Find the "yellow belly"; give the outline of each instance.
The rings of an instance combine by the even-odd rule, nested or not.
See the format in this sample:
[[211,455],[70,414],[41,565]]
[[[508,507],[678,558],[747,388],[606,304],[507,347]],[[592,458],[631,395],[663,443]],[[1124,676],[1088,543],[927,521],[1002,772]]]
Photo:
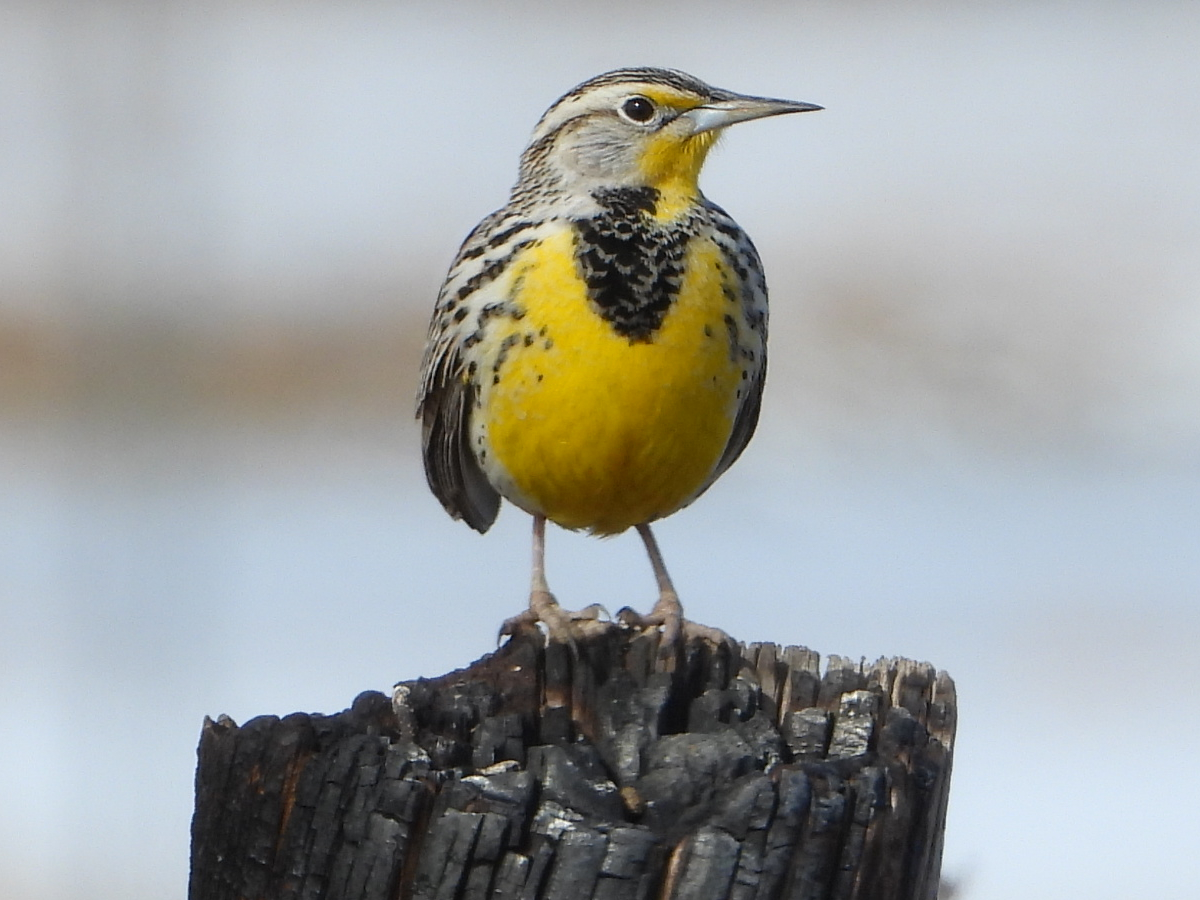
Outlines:
[[476,412],[485,470],[504,496],[530,512],[541,513],[562,526],[609,534],[668,515],[688,503],[707,482],[728,443],[737,407],[742,368],[731,349],[727,316],[740,317],[740,310],[723,289],[730,276],[716,247],[702,238],[692,240],[680,293],[650,341],[630,342],[588,305],[586,290],[576,271],[570,230],[532,248],[511,267],[506,293],[525,314],[492,323],[487,340],[489,365],[479,372],[481,406]]

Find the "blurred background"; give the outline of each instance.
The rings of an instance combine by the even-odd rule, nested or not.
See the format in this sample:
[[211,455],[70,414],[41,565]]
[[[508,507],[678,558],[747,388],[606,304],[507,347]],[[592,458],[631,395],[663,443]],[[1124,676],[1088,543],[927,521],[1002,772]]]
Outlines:
[[[962,898],[1192,898],[1200,876],[1194,810],[1200,798],[1200,731],[1191,684],[1200,632],[1200,4],[1177,2],[536,4],[353,2],[1,2],[0,13],[0,896],[13,900],[183,897],[186,887],[194,754],[203,716],[342,710],[359,691],[456,668],[492,649],[499,621],[521,608],[527,592],[528,517],[509,507],[486,538],[447,518],[423,484],[411,403],[429,309],[456,246],[480,217],[504,203],[524,141],[540,113],[570,86],[611,67],[650,64],[682,68],[723,88],[821,103],[827,111],[737,127],[710,158],[702,184],[756,239],[772,286],[772,366],[758,438],[701,503],[662,523],[658,536],[690,615],[742,638],[808,645],[824,654],[926,658],[956,677],[962,707],[943,871]],[[654,581],[635,537],[599,541],[554,530],[549,539],[550,581],[565,605],[650,606]]]

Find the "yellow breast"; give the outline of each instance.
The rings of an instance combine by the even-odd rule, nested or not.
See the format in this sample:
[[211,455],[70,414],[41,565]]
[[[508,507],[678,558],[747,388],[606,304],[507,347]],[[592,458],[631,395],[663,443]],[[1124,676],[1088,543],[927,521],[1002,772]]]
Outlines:
[[509,269],[500,290],[522,314],[491,321],[479,357],[480,406],[475,412],[476,445],[489,480],[510,500],[530,512],[544,514],[562,526],[609,534],[668,515],[690,501],[709,479],[729,439],[737,408],[742,369],[730,337],[743,323],[722,255],[712,242],[699,236],[690,241],[681,288],[658,330],[645,342],[622,337],[590,305],[575,262],[573,231],[568,227],[526,251]]

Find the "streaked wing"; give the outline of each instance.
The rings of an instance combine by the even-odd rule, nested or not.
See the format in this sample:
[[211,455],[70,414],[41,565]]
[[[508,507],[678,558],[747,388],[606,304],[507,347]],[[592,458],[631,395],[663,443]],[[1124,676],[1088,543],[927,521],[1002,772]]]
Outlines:
[[417,399],[417,417],[421,420],[423,461],[428,484],[449,515],[462,520],[481,533],[489,528],[498,514],[500,496],[490,484],[478,463],[470,446],[470,416],[475,403],[477,388],[471,379],[461,354],[462,330],[453,313],[461,300],[457,293],[463,270],[468,263],[479,256],[502,215],[497,213],[483,220],[465,240],[441,290],[431,321]]
[[702,494],[739,458],[754,434],[760,413],[767,368],[767,333],[768,311],[767,291],[761,260],[751,240],[725,211],[707,200],[705,205],[715,232],[714,239],[741,280],[741,301],[744,320],[754,338],[754,357],[749,361],[750,377],[737,410],[729,441],[713,473],[696,496]]

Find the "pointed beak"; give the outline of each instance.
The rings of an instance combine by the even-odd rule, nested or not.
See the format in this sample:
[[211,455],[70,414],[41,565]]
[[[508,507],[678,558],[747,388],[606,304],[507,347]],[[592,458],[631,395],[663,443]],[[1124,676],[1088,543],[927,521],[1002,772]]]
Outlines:
[[821,106],[809,103],[757,97],[739,96],[734,99],[711,102],[690,110],[678,117],[691,122],[693,135],[724,128],[730,125],[749,120],[784,114],[822,110]]

